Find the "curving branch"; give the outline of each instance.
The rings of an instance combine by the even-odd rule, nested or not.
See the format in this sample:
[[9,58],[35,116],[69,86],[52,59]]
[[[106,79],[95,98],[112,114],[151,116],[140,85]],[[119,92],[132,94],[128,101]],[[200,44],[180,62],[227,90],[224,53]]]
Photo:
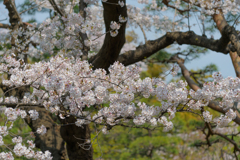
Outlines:
[[197,35],[192,31],[187,31],[189,32],[169,32],[167,33],[163,36],[155,40],[147,41],[147,43],[143,45],[137,46],[136,50],[132,50],[124,53],[124,54],[119,55],[118,60],[120,62],[124,64],[125,65],[129,65],[135,63],[144,59],[152,55],[158,51],[165,48],[170,45],[176,42],[181,45],[184,44],[194,45],[210,49],[210,50],[223,53],[226,54],[229,52],[229,47],[228,49],[227,45],[229,41],[227,37],[223,36],[218,40],[210,39],[206,38],[205,36],[201,36]]
[[237,51],[238,56],[240,56],[240,44],[237,32],[234,27],[230,26],[227,22],[221,10],[219,10],[220,13],[219,14],[215,14],[212,16],[214,21],[215,22],[217,27],[219,31],[222,35],[223,36],[230,40],[232,45],[234,46],[236,53]]
[[237,143],[233,140],[233,136],[232,134],[232,139],[231,139],[226,135],[222,135],[224,134],[218,133],[213,131],[211,126],[210,123],[206,123],[206,127],[207,127],[209,131],[207,135],[206,134],[207,137],[206,138],[209,143],[209,146],[211,146],[211,145],[208,139],[211,135],[217,135],[221,137],[232,144],[234,147],[234,152],[236,155],[236,151],[240,152],[240,148],[239,148]]
[[145,42],[146,44],[147,40],[146,33],[145,32],[142,25],[141,24],[137,22],[137,23],[139,26],[143,34]]
[[[222,13],[221,11],[220,14],[217,14],[213,15],[213,19],[215,22],[217,26],[217,27],[221,34],[228,34],[226,35],[230,37],[231,42],[230,46],[232,44],[236,51],[232,52],[233,51],[230,51],[230,55],[232,62],[236,75],[236,76],[240,78],[240,59],[239,55],[240,51],[240,44],[237,33],[233,27],[230,27]],[[228,33],[225,33],[226,32]]]
[[[173,56],[172,59],[178,64],[181,69],[183,77],[185,78],[187,82],[190,87],[191,88],[195,91],[199,90],[197,89],[202,89],[191,79],[190,74],[190,72],[188,70],[185,66],[183,60],[177,56]],[[217,102],[211,101],[210,101],[208,105],[208,107],[214,110],[224,114],[227,112],[222,109],[222,108],[218,106]],[[240,117],[238,113],[237,116],[233,121],[237,123],[239,126],[240,124]]]

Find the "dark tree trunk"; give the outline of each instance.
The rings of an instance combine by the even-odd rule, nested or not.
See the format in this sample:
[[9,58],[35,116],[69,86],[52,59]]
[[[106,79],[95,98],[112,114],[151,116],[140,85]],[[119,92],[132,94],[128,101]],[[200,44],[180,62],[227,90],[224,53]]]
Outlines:
[[31,110],[35,110],[38,111],[39,115],[39,118],[36,120],[32,120],[29,118],[28,118],[25,120],[34,133],[35,131],[36,133],[37,128],[41,127],[41,125],[44,125],[47,129],[47,130],[46,134],[43,135],[35,134],[35,141],[36,147],[41,149],[43,152],[47,150],[48,150],[52,153],[53,159],[54,160],[66,160],[67,158],[67,154],[65,149],[64,146],[65,143],[62,137],[61,138],[60,129],[61,127],[55,123],[53,118],[51,114],[48,112],[47,112],[45,108],[35,107],[30,107],[28,106],[23,108],[27,111]]
[[[127,17],[127,10],[126,6],[122,7],[118,5],[109,4],[103,2],[104,12],[104,20],[106,28],[106,32],[108,32],[105,37],[104,43],[101,49],[97,55],[94,59],[90,61],[93,65],[95,70],[97,68],[102,68],[106,70],[108,69],[108,67],[116,61],[125,42],[125,35],[126,23],[121,24],[118,35],[115,37],[111,37],[109,32],[110,26],[111,21],[119,22],[119,15]],[[78,127],[75,125],[66,125],[69,124],[75,123],[76,119],[73,117],[69,117],[64,120],[62,120],[62,124],[66,124],[61,127],[61,137],[65,140],[67,144],[67,148],[68,156],[70,160],[93,160],[93,150],[91,144],[89,142],[91,133],[90,130],[89,125],[85,125],[82,127]],[[118,4],[118,0],[110,0],[107,2]]]
[[[62,137],[67,144],[67,151],[69,159],[70,160],[92,160],[93,158],[93,151],[90,140],[91,140],[91,134],[90,130],[89,125],[84,125],[81,127],[79,127],[74,124],[71,123],[74,123],[76,121],[75,117],[72,117],[72,116],[62,120],[63,125],[64,124],[66,124],[61,127],[60,132]],[[70,125],[67,124],[69,123]]]
[[[108,67],[116,61],[125,42],[125,37],[126,23],[121,23],[121,26],[116,37],[112,37],[109,32],[110,31],[110,27],[111,21],[119,22],[119,16],[127,17],[127,8],[125,4],[124,7],[122,7],[118,5],[108,4],[111,3],[118,4],[118,0],[109,0],[107,4],[103,2],[104,14],[104,19],[106,30],[104,31],[108,32],[105,37],[103,46],[102,47],[94,59],[95,60],[90,60],[90,61],[93,65],[95,69],[98,68],[102,68],[108,71]],[[127,2],[124,0],[124,4],[125,3]]]

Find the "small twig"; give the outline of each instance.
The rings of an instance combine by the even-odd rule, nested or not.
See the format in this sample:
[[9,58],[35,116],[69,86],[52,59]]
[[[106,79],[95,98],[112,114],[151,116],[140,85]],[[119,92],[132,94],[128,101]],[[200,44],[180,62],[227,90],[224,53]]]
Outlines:
[[144,36],[145,43],[147,43],[147,39],[146,34],[141,24],[137,22],[136,22],[139,26]]
[[38,7],[44,3],[46,1],[42,2],[38,5],[33,6],[19,13],[19,15],[20,15],[34,8]]
[[239,19],[240,15],[239,15],[234,22],[232,26],[233,27],[237,21]]
[[56,12],[60,14],[62,16],[66,15],[59,9],[59,8],[54,0],[49,0],[50,3]]

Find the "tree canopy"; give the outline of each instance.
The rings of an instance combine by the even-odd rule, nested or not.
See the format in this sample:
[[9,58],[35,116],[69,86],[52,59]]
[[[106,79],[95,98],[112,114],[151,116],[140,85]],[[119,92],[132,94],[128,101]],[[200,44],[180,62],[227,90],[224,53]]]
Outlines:
[[[238,141],[240,118],[238,101],[240,101],[240,38],[238,29],[240,4],[239,0],[150,0],[138,0],[141,8],[127,4],[128,0],[26,0],[18,6],[14,0],[1,0],[7,9],[9,23],[0,23],[0,63],[1,81],[0,85],[2,93],[0,100],[2,115],[0,126],[0,144],[1,148],[0,159],[9,160],[16,158],[47,160],[51,159],[90,160],[94,158],[115,159],[194,159],[193,156],[200,157],[206,153],[198,147],[207,146],[208,152],[215,152],[206,156],[238,159],[240,150]],[[186,68],[185,64],[209,51],[213,51],[230,56],[237,77],[223,77],[214,63],[196,71]],[[25,22],[22,18],[26,15],[32,15],[49,11],[49,17],[39,24],[37,17]],[[147,34],[151,31],[162,35],[154,40]],[[178,76],[167,84],[165,79],[167,75]],[[220,39],[215,39],[212,35],[215,31],[221,34]],[[197,22],[201,35],[197,34],[196,28],[193,20]],[[227,146],[227,150],[217,147],[216,142],[222,146]],[[143,34],[144,40],[139,39],[139,34]],[[182,44],[189,46],[181,50]],[[217,150],[210,150],[211,146]],[[25,122],[28,126],[22,127]],[[189,138],[184,138],[186,135],[194,139]],[[141,33],[134,28],[140,29]],[[192,154],[191,150],[197,154]]]

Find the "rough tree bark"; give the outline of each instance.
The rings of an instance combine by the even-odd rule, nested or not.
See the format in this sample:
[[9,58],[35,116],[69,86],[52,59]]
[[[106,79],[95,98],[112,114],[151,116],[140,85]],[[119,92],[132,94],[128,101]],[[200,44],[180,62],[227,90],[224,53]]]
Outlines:
[[[91,132],[89,126],[90,125],[83,125],[82,127],[78,127],[74,124],[76,120],[76,118],[72,116],[70,116],[63,120],[61,120],[61,123],[66,125],[62,125],[60,131],[62,137],[66,143],[67,147],[67,151],[69,160],[92,160],[93,158],[93,149],[91,143]],[[67,125],[70,124],[72,125]]]

